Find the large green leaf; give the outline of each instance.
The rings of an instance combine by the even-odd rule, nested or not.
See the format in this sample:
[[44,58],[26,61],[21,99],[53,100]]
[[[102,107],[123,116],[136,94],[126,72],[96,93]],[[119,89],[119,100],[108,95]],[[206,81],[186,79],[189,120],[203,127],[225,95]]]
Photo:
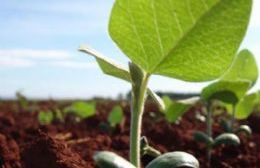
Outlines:
[[235,118],[238,119],[245,119],[252,113],[257,102],[258,94],[259,93],[253,93],[248,95],[247,95],[237,104],[236,109]]
[[239,80],[248,80],[252,83],[252,87],[257,80],[258,76],[258,70],[256,61],[253,55],[250,51],[246,50],[242,50],[237,56],[233,64],[228,71],[222,78],[222,80],[234,80],[232,81]]
[[230,65],[237,50],[246,32],[252,4],[251,0],[116,0],[110,17],[109,30],[110,35],[115,42],[119,47],[132,61],[140,66],[149,73],[154,73],[179,79],[189,81],[204,81],[214,79],[223,74]]
[[202,90],[202,94],[201,95],[203,100],[207,101],[207,102],[211,100],[219,100],[225,103],[234,104],[238,103],[238,102],[246,93],[251,83],[248,81],[226,81],[222,80],[224,81],[218,81],[214,83],[211,84]]

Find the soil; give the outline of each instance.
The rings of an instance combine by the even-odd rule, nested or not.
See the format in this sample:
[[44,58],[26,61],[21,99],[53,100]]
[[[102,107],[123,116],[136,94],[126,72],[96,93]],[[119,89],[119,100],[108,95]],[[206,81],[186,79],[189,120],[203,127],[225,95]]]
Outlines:
[[[26,109],[20,108],[17,102],[6,101],[0,104],[0,167],[5,168],[96,168],[95,164],[92,158],[95,152],[105,150],[114,152],[128,159],[129,144],[130,106],[127,102],[102,101],[98,102],[95,116],[79,121],[72,115],[67,115],[63,121],[57,120],[48,125],[41,125],[36,118],[39,111],[48,109],[52,110],[57,108],[62,109],[67,106],[70,102],[58,102],[50,101],[30,103],[30,108]],[[179,124],[171,124],[165,121],[155,104],[149,101],[146,105],[143,121],[142,134],[148,138],[150,145],[162,152],[177,151],[184,151],[193,154],[200,162],[202,168],[208,168],[207,163],[205,146],[193,140],[193,133],[198,130],[205,131],[205,123],[195,117],[196,113],[201,113],[201,108],[199,105],[192,108],[183,116]],[[260,168],[260,141],[259,118],[253,115],[248,120],[242,121],[236,124],[249,124],[253,130],[253,134],[250,138],[240,134],[241,142],[239,147],[227,146],[220,146],[219,148],[213,149],[212,154],[211,168]],[[123,108],[125,115],[125,120],[122,124],[111,130],[104,129],[103,125],[107,122],[107,118],[108,114],[114,106],[119,104]],[[223,132],[218,121],[220,117],[215,117],[215,121],[213,127],[213,133],[214,137]],[[144,166],[154,158],[147,156],[143,156],[142,161]]]

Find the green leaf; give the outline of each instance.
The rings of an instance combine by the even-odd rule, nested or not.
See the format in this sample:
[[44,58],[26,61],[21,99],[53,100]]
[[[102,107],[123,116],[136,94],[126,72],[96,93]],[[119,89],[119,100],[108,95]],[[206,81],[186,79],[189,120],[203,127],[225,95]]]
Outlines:
[[203,132],[199,131],[197,132],[195,132],[193,136],[196,141],[204,143],[209,146],[213,144],[213,139]]
[[83,119],[86,118],[90,117],[94,115],[95,115],[96,109],[95,103],[88,103],[80,101],[76,102],[75,101],[72,105],[65,109],[65,113],[73,113],[79,117]]
[[146,166],[146,168],[177,168],[184,167],[195,168],[199,168],[199,163],[197,159],[193,156],[190,154],[183,152],[170,152],[172,153],[167,153],[160,156],[155,159]]
[[240,144],[240,140],[239,140],[238,136],[232,133],[224,133],[215,138],[214,142],[214,146],[218,146],[222,144],[229,145],[234,145],[236,146]]
[[233,64],[228,71],[222,78],[222,80],[234,80],[232,81],[241,80],[247,80],[251,82],[252,83],[251,86],[253,86],[256,82],[258,78],[258,70],[256,61],[253,55],[250,51],[245,49],[246,50],[243,50],[238,54],[233,63]]
[[185,112],[189,111],[187,110],[192,106],[190,105],[184,104],[176,101],[172,101],[172,103],[165,113],[166,120],[171,123],[177,122]]
[[221,75],[228,69],[239,46],[245,34],[249,20],[252,4],[251,0],[184,0],[116,0],[110,17],[109,30],[110,35],[114,41],[125,54],[134,62],[151,74],[154,73],[179,79],[189,81],[203,81],[215,79]]
[[147,94],[151,96],[151,97],[158,106],[160,111],[162,112],[165,111],[166,107],[163,100],[154,92],[150,89],[148,87],[147,92]]
[[211,84],[203,89],[202,92],[201,96],[203,100],[207,101],[207,102],[211,100],[219,100],[225,103],[236,104],[245,94],[249,88],[250,84],[250,82],[248,81],[227,81],[221,80]]
[[151,146],[150,146],[146,137],[145,136],[141,137],[140,144],[140,146],[141,156],[148,155],[148,156],[156,158],[157,157],[161,155],[161,152],[157,150]]
[[104,73],[121,79],[129,82],[130,81],[130,75],[128,70],[120,65],[114,62],[114,61],[107,58],[96,51],[88,47],[84,46],[80,46],[79,51],[81,51],[95,57],[96,61],[98,62],[99,66],[103,72]]
[[122,122],[124,118],[123,112],[121,107],[119,106],[115,106],[110,113],[108,117],[108,120],[110,124],[110,126],[114,127]]
[[199,97],[192,97],[192,98],[175,101],[171,99],[171,98],[167,96],[163,96],[163,98],[162,98],[165,105],[165,109],[166,110],[162,111],[165,115],[167,121],[172,123],[177,122],[184,113],[188,111],[189,108],[197,102],[199,101]]
[[247,136],[251,136],[252,135],[252,131],[250,127],[247,125],[241,125],[237,130],[236,128],[235,133],[240,134],[241,133],[245,133]]
[[[99,67],[101,68],[102,72],[106,74],[123,80],[131,83],[131,79],[129,71],[125,68],[114,61],[107,58],[96,51],[86,46],[82,46],[84,45],[80,46],[79,51],[83,52],[94,57],[98,63]],[[148,89],[148,93],[158,105],[161,110],[164,110],[164,106],[163,102],[159,96],[150,89]]]
[[38,121],[42,124],[49,124],[53,121],[54,117],[52,112],[50,111],[42,111],[38,113]]
[[134,166],[126,160],[120,156],[114,153],[106,151],[101,151],[103,152],[99,152],[94,155],[94,159],[96,163],[99,167],[100,168],[135,168],[135,166]]
[[248,95],[247,95],[237,104],[236,109],[235,118],[238,119],[244,119],[248,118],[253,111],[256,104],[257,99],[258,97],[258,93],[253,93]]
[[173,100],[168,96],[163,96],[162,99],[165,105],[165,111],[164,112],[168,111],[168,109],[169,109],[173,102]]

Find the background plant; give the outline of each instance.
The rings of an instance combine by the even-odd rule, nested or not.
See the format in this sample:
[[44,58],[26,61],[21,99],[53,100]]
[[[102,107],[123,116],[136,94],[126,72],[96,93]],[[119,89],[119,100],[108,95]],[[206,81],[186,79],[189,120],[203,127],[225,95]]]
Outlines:
[[[129,65],[129,71],[121,66],[113,62],[96,52],[82,46],[80,50],[94,56],[102,70],[107,74],[129,81],[132,85],[132,93],[130,147],[130,161],[135,167],[140,168],[140,146],[141,124],[144,105],[147,93],[149,79],[152,74],[156,74],[192,82],[207,81],[215,79],[222,75],[229,67],[238,48],[245,34],[251,10],[251,1],[237,0],[188,1],[176,0],[167,1],[163,0],[157,1],[143,0],[116,0],[112,10],[109,25],[109,33],[113,40],[128,58],[132,61]],[[163,158],[169,158],[168,162],[163,165],[164,168],[170,167],[185,166],[185,163],[193,163],[192,167],[198,167],[198,163],[194,157],[186,153],[180,152],[163,154],[146,167],[153,168],[162,165]],[[111,157],[112,161],[114,164],[115,158]],[[182,164],[176,165],[177,162]],[[196,8],[191,7],[196,6]]]
[[64,109],[64,113],[67,114],[73,114],[77,117],[79,117],[79,119],[84,119],[95,115],[96,113],[96,104],[93,102],[88,102],[79,101],[72,103],[72,104]]
[[[255,61],[254,56],[247,50],[243,50],[239,53],[238,53],[234,61],[234,62],[230,68],[218,81],[211,84],[203,89],[201,96],[202,100],[206,107],[207,119],[207,129],[206,134],[202,132],[197,132],[194,136],[196,140],[201,141],[207,144],[208,153],[208,157],[209,163],[211,156],[211,148],[217,144],[221,144],[219,143],[238,145],[239,143],[239,139],[236,135],[231,133],[235,132],[233,126],[234,120],[236,113],[236,108],[238,104],[244,101],[244,99],[248,100],[245,96],[249,89],[253,86],[256,81],[258,77],[258,72],[257,65]],[[212,134],[212,105],[214,101],[220,101],[231,106],[232,110],[232,115],[231,120],[227,127],[230,133],[225,133],[220,135],[213,141]],[[248,126],[242,126],[236,131],[246,131],[247,133],[251,132]],[[239,106],[246,106],[251,103],[247,102]],[[248,107],[247,110],[251,110]]]

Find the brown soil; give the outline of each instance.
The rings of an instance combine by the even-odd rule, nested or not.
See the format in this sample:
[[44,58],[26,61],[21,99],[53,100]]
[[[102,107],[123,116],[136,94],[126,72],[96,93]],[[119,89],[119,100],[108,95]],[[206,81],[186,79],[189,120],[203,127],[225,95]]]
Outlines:
[[[37,120],[37,113],[39,109],[45,109],[64,108],[68,103],[42,102],[37,103],[37,108],[32,111],[20,111],[15,102],[6,102],[0,104],[0,167],[5,168],[94,168],[95,166],[92,157],[96,151],[108,150],[114,152],[128,159],[129,145],[129,130],[130,106],[125,102],[119,102],[106,101],[98,103],[96,116],[77,122],[74,116],[69,115],[65,119],[66,122],[56,121],[49,125],[40,125]],[[159,114],[157,107],[152,103],[147,103],[143,123],[142,134],[147,137],[151,145],[162,152],[175,151],[185,151],[194,155],[200,162],[202,168],[207,168],[206,163],[206,155],[205,146],[194,141],[192,137],[193,133],[198,130],[202,131],[205,130],[205,123],[195,119],[196,112],[200,111],[200,107],[195,107],[185,114],[181,121],[178,125],[167,123],[163,118],[153,117],[152,112]],[[243,121],[240,123],[248,123],[253,129],[253,135],[249,138],[241,136],[242,144],[237,147],[222,146],[212,151],[212,168],[260,168],[260,139],[258,118],[251,116],[248,121]],[[111,131],[107,131],[101,128],[101,123],[105,123],[108,113],[117,103],[123,107],[126,118],[125,123]],[[217,121],[213,126],[214,137],[223,132]],[[145,156],[143,158],[143,165],[147,164],[152,158]]]

